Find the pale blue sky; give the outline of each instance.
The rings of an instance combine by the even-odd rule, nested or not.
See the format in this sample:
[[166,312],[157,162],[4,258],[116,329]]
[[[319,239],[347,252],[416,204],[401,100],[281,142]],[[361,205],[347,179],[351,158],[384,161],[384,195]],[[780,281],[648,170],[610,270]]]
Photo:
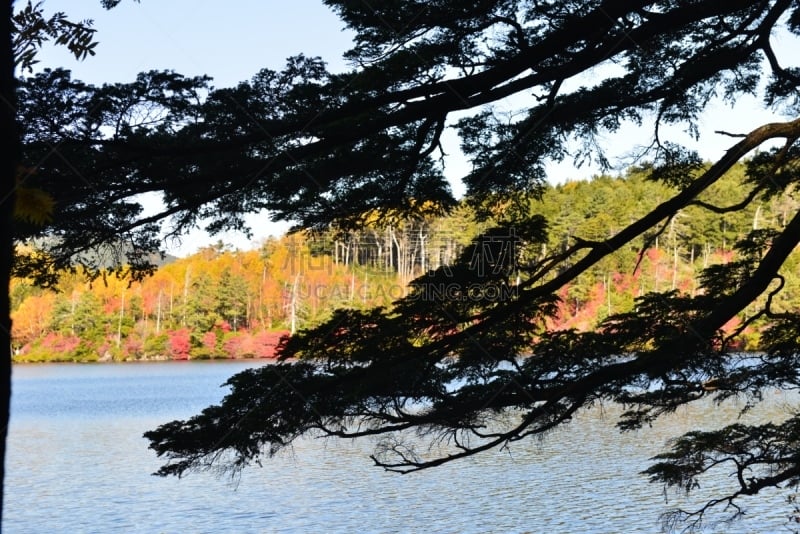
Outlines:
[[[153,69],[171,69],[185,75],[210,74],[216,87],[230,86],[249,78],[261,68],[281,69],[287,56],[299,54],[322,57],[334,72],[347,67],[340,56],[352,44],[352,33],[343,29],[344,25],[321,0],[237,0],[223,3],[218,0],[125,0],[116,8],[109,11],[101,9],[99,0],[44,0],[45,12],[64,11],[73,19],[93,19],[97,30],[97,54],[80,63],[63,50],[47,46],[40,55],[40,67],[63,66],[72,70],[74,77],[93,84],[131,81],[141,71]],[[781,116],[764,111],[754,98],[742,98],[733,110],[726,104],[715,105],[702,117],[700,143],[694,143],[703,157],[716,160],[735,140],[713,131],[747,132],[766,122],[784,120]],[[282,232],[288,226],[272,224],[264,214],[250,218],[254,236],[252,244],[242,235],[230,233],[211,238],[201,231],[194,232],[180,243],[169,244],[171,252],[183,255],[218,239],[241,248],[250,248],[267,236]],[[608,139],[610,154],[624,155],[639,142],[645,142],[648,133],[632,127]],[[597,171],[592,168],[574,169],[570,160],[550,167],[551,182],[589,176]],[[800,59],[800,47],[797,39],[782,35],[773,40],[785,63]],[[468,164],[456,156],[448,160],[447,174],[460,191],[455,180],[468,171]],[[448,134],[446,150],[451,154],[457,154],[457,145],[453,136]],[[675,140],[686,143],[688,138],[680,132],[673,131],[668,133]]]
[[124,0],[113,10],[102,10],[99,0],[44,0],[45,12],[65,11],[72,19],[93,19],[99,43],[96,55],[78,63],[62,49],[48,47],[40,56],[42,66],[62,65],[70,67],[77,78],[93,83],[130,81],[141,71],[153,69],[171,69],[186,75],[209,74],[217,87],[227,87],[249,78],[262,68],[280,69],[287,57],[301,53],[311,56],[319,56],[328,62],[330,70],[341,70],[346,66],[340,56],[352,43],[352,32],[343,31],[344,24],[319,0],[236,0],[229,2],[214,0],[142,0],[140,4],[130,0]]
[[[185,75],[210,75],[215,87],[229,87],[249,78],[262,68],[281,69],[287,57],[299,54],[322,57],[333,71],[344,70],[347,66],[341,56],[352,44],[352,32],[343,31],[344,25],[321,0],[238,0],[223,3],[218,0],[143,0],[139,3],[126,0],[112,10],[101,9],[100,0],[45,0],[44,9],[47,14],[63,10],[72,20],[92,19],[96,30],[97,54],[78,62],[62,47],[46,46],[40,54],[38,68],[61,66],[71,69],[74,77],[93,84],[132,81],[140,71],[170,69]],[[198,228],[179,242],[167,243],[169,252],[178,255],[190,254],[200,247],[220,240],[242,249],[251,248],[266,237],[283,233],[290,225],[272,223],[266,214],[248,217],[253,233],[252,242],[240,233],[230,232],[211,237]]]

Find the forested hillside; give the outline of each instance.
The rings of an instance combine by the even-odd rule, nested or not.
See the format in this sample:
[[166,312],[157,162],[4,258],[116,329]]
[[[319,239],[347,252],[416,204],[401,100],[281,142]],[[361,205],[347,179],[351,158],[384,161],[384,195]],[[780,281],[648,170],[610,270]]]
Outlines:
[[[337,308],[368,309],[377,305],[387,306],[408,292],[407,285],[417,275],[453,262],[472,240],[505,216],[502,208],[480,223],[475,214],[483,208],[465,201],[445,217],[423,216],[378,226],[368,224],[358,232],[333,229],[323,233],[295,234],[267,241],[251,251],[234,251],[219,243],[159,268],[151,278],[132,283],[107,276],[88,284],[81,272],[63,276],[55,290],[40,289],[18,278],[11,285],[15,361],[86,361],[271,357],[281,336],[323,321]],[[735,260],[734,245],[753,228],[765,232],[785,226],[787,215],[798,209],[797,195],[782,193],[738,211],[725,210],[748,200],[742,181],[745,168],[739,165],[701,199],[705,206],[691,205],[633,245],[607,257],[561,290],[557,328],[593,329],[607,315],[633,309],[634,299],[650,292],[671,290],[695,296],[702,268]],[[548,222],[548,243],[524,252],[532,261],[609,237],[675,193],[662,183],[645,179],[646,169],[630,169],[623,177],[600,176],[588,181],[571,181],[548,188],[541,199],[520,199],[512,208],[542,215]],[[784,266],[784,288],[772,299],[775,311],[800,308],[800,284],[797,252]],[[742,327],[739,343],[747,349],[758,349],[758,322],[748,322],[747,311],[729,331]],[[748,165],[758,165],[757,155]],[[676,184],[687,177],[675,176]]]

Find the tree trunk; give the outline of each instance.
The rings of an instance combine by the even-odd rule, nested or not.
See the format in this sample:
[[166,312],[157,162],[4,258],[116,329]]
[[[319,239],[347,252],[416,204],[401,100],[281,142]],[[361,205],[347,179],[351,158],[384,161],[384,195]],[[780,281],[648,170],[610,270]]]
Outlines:
[[420,222],[420,226],[417,230],[417,237],[419,252],[419,273],[424,275],[428,263],[426,257],[426,246],[425,241],[427,237],[423,230],[423,224],[424,223]]
[[117,348],[119,348],[121,344],[121,335],[122,325],[124,317],[125,299],[125,294],[124,289],[121,294],[121,298],[120,311],[118,319],[117,335],[116,344]]
[[756,210],[754,214],[752,226],[753,231],[754,230],[758,230],[759,228],[759,218],[761,211],[761,205],[759,205]]
[[190,280],[191,272],[191,267],[187,266],[184,279],[183,295],[182,306],[182,318],[181,325],[185,327],[187,323],[187,314],[188,296]]
[[675,290],[677,286],[678,274],[679,258],[677,245],[675,245],[673,249],[673,264],[672,283],[671,290]]
[[385,244],[387,264],[386,263],[387,271],[391,272],[394,268],[394,261],[392,247],[392,240],[393,234],[391,228],[387,228],[385,232]]
[[162,292],[163,292],[162,288],[159,288],[157,306],[156,329],[156,335],[160,334],[161,324],[161,316],[162,296]]
[[13,240],[12,221],[15,198],[16,170],[19,160],[19,139],[16,127],[15,114],[15,93],[14,66],[11,39],[12,1],[4,3],[4,11],[0,33],[2,37],[2,49],[0,53],[0,67],[2,71],[0,85],[0,144],[3,148],[4,155],[0,180],[0,210],[2,238],[0,240],[0,270],[2,278],[3,295],[0,299],[0,344],[3,348],[0,366],[0,526],[2,522],[2,509],[5,468],[5,455],[11,393],[11,327],[9,289],[11,269],[13,260]]
[[290,304],[290,334],[293,335],[296,333],[297,318],[298,298],[297,291],[298,293],[298,285],[299,281],[300,273],[296,273],[292,289]]

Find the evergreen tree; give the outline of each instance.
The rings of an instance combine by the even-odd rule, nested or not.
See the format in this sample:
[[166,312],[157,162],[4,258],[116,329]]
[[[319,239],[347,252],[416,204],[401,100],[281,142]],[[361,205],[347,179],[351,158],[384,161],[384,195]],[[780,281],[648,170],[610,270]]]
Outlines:
[[[59,240],[37,240],[47,251],[18,257],[17,272],[47,281],[52,269],[81,263],[96,272],[111,259],[139,274],[148,273],[158,244],[156,222],[172,216],[176,233],[207,217],[211,231],[243,227],[243,214],[263,208],[308,228],[362,229],[372,218],[421,220],[455,205],[438,155],[444,130],[454,126],[473,168],[464,179],[469,203],[491,226],[464,248],[453,265],[440,267],[412,281],[410,292],[388,309],[340,310],[328,321],[282,344],[283,365],[244,372],[229,381],[233,391],[222,403],[189,420],[173,422],[147,433],[152,448],[170,461],[159,471],[164,475],[217,466],[235,470],[311,431],[339,437],[382,436],[373,458],[380,467],[403,472],[429,468],[555,428],[595,401],[611,400],[628,406],[618,425],[631,430],[698,398],[744,395],[757,400],[764,387],[796,388],[800,316],[772,307],[784,279],[780,270],[800,239],[800,214],[792,210],[781,228],[731,235],[734,220],[791,187],[797,178],[798,68],[773,48],[775,31],[800,33],[800,6],[790,0],[633,2],[618,0],[473,2],[404,0],[373,5],[347,0],[327,0],[358,37],[348,57],[358,69],[331,74],[317,58],[291,57],[283,71],[264,70],[234,88],[211,90],[206,79],[149,71],[130,84],[91,87],[71,79],[67,71],[47,71],[25,80],[18,94],[24,164],[38,166],[29,183],[59,200],[45,228],[16,227],[18,239],[57,235]],[[738,251],[735,261],[709,268],[696,295],[681,294],[667,284],[637,300],[635,312],[612,313],[596,331],[553,330],[549,325],[559,312],[561,295],[585,273],[600,279],[610,268],[602,262],[619,249],[642,250],[668,239],[671,222],[692,205],[729,218],[713,237]],[[549,245],[547,217],[525,209],[545,192],[546,162],[566,159],[606,161],[602,138],[632,121],[652,128],[642,172],[672,190],[619,224],[607,218],[599,227],[562,214],[557,248]],[[735,466],[731,486],[718,502],[726,503],[775,485],[798,482],[795,416],[783,423],[687,434],[648,471],[654,481],[691,489],[707,470]],[[787,122],[743,126],[724,156],[707,167],[690,149],[664,138],[665,126],[676,125],[700,134],[700,115],[715,95],[730,100],[757,91],[763,81],[765,105],[780,109]],[[755,304],[750,316],[765,322],[763,358],[741,361],[722,327],[737,314]],[[784,146],[762,150],[746,167],[744,196],[730,199],[711,189],[746,154],[774,139]],[[395,235],[395,247],[409,252],[400,271],[411,275],[422,254],[408,236]],[[163,212],[142,218],[138,198],[148,192],[163,193]],[[511,116],[500,111],[509,101],[523,108]],[[160,122],[136,122],[145,109]],[[415,448],[419,435],[430,442]]]
[[249,291],[246,281],[242,278],[233,274],[230,268],[226,267],[222,271],[217,289],[215,293],[218,300],[216,307],[218,315],[225,321],[235,330],[241,327],[246,327],[247,316],[247,312],[246,308]]

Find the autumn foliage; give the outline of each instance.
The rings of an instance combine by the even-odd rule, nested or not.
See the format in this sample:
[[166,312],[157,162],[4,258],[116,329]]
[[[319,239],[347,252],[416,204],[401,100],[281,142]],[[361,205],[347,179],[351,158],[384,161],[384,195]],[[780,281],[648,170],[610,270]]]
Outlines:
[[[108,276],[89,285],[80,272],[63,274],[56,292],[37,288],[26,280],[16,279],[12,287],[15,360],[20,361],[65,361],[246,358],[273,358],[281,337],[324,321],[338,308],[365,310],[373,306],[388,306],[407,294],[409,280],[454,261],[471,239],[485,230],[493,221],[476,222],[473,211],[463,204],[444,217],[430,215],[386,225],[372,224],[353,232],[333,228],[327,233],[297,234],[267,240],[254,250],[233,252],[220,243],[202,249],[188,257],[163,264],[152,277],[134,283]],[[550,328],[590,331],[610,315],[631,310],[637,298],[652,292],[673,291],[694,297],[700,286],[697,277],[705,266],[734,262],[733,244],[755,225],[781,227],[783,210],[796,200],[784,195],[754,211],[721,220],[689,207],[659,233],[643,237],[638,248],[622,249],[558,290],[557,314],[547,322]],[[571,181],[549,188],[541,202],[531,202],[530,211],[545,214],[550,221],[546,246],[524,252],[531,258],[570,246],[576,234],[598,238],[618,232],[621,213],[641,211],[669,195],[669,189],[643,179],[640,171],[632,170],[625,177],[600,177],[587,181]],[[797,260],[793,255],[785,270],[786,287],[775,303],[785,309],[795,307],[800,295]],[[736,196],[741,184],[741,167],[737,167],[714,194]],[[757,322],[740,332],[739,347],[758,348],[759,327]],[[746,318],[742,317],[725,327],[732,332]]]
[[266,241],[259,250],[233,251],[220,244],[202,249],[191,256],[166,263],[150,278],[133,283],[110,276],[89,284],[80,272],[64,274],[56,291],[38,288],[25,279],[15,279],[12,286],[14,313],[13,349],[15,361],[80,361],[179,360],[229,358],[273,358],[281,337],[289,334],[292,327],[306,326],[325,318],[335,307],[360,307],[384,304],[401,288],[378,290],[396,282],[394,275],[354,266],[352,259],[344,260],[310,249],[313,239],[307,236],[294,235]]

